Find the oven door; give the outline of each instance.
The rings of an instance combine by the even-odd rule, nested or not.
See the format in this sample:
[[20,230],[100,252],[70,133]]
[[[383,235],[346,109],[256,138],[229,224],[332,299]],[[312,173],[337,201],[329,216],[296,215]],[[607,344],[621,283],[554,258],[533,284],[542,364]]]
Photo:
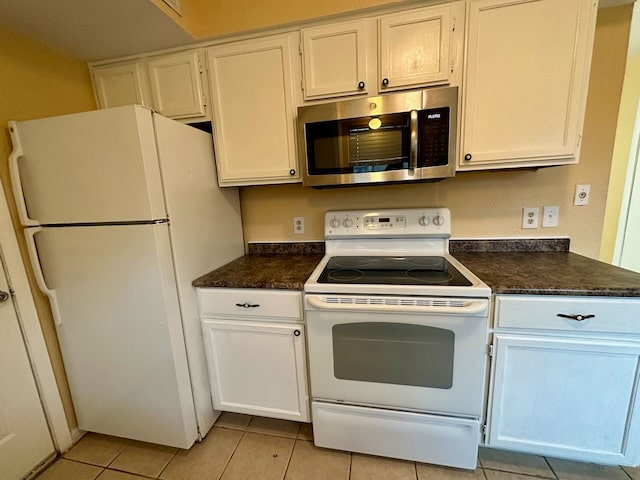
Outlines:
[[487,357],[489,299],[436,299],[432,298],[305,295],[306,314],[312,397],[317,400],[464,416],[482,417]]

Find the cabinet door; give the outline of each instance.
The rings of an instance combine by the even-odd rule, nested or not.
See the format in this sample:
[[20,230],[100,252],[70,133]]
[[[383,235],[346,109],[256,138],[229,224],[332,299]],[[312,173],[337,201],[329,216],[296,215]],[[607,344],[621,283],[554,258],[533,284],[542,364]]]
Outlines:
[[375,59],[375,33],[371,27],[370,21],[364,19],[306,29],[302,29],[304,90],[304,99],[312,99],[333,97],[357,94],[376,93],[375,86],[370,85],[368,62]]
[[220,185],[244,185],[300,182],[300,175],[297,168],[295,148],[295,95],[293,89],[293,68],[296,34],[287,34],[211,47],[207,51],[213,109],[214,137]]
[[586,461],[629,465],[637,464],[640,459],[640,445],[637,441],[640,435],[639,406],[636,396],[639,378],[640,343],[497,334],[494,338],[494,361],[492,372],[487,444],[494,447]]
[[206,104],[202,87],[201,70],[201,63],[197,51],[193,51],[163,56],[149,60],[147,64],[154,106],[157,111],[163,115],[172,118],[202,117],[206,116]]
[[309,421],[308,394],[306,372],[304,325],[299,324],[248,322],[229,320],[204,319],[203,326],[214,407],[219,410],[299,421]]
[[596,9],[592,0],[477,0],[471,2],[468,28],[463,127],[463,145],[458,169],[504,168],[509,167],[577,163],[586,100]]
[[138,63],[127,63],[125,64],[111,65],[96,67],[92,68],[93,79],[99,108],[108,108],[134,104],[139,104],[149,106],[149,104],[145,97],[143,85],[145,81],[142,76],[142,72]]
[[379,19],[379,38],[380,42],[379,65],[379,87],[381,91],[413,86],[444,84],[449,83],[449,75],[452,69],[450,63],[450,37],[453,24],[450,4],[413,10],[384,16]]

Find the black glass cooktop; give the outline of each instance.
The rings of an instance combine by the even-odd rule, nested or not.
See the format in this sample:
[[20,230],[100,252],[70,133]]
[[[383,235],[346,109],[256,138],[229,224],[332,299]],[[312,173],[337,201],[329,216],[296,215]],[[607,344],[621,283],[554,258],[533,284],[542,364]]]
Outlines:
[[439,256],[336,256],[330,258],[325,268],[318,279],[318,283],[333,284],[364,284],[419,285],[466,286],[472,286],[471,282],[444,258]]

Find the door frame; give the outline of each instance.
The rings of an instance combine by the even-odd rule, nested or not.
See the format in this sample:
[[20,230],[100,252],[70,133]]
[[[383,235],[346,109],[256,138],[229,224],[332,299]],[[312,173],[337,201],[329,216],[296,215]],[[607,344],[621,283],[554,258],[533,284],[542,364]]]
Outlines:
[[625,182],[623,193],[613,256],[613,264],[620,266],[625,245],[626,235],[629,219],[631,201],[634,191],[640,191],[640,100],[637,107],[631,147],[629,151],[629,157]]
[[18,245],[16,234],[10,216],[3,186],[0,183],[0,247],[5,263],[7,271],[7,280],[10,287],[19,323],[25,339],[25,346],[27,351],[45,415],[55,448],[58,452],[63,453],[72,446],[73,440],[58,388],[36,309],[34,300]]

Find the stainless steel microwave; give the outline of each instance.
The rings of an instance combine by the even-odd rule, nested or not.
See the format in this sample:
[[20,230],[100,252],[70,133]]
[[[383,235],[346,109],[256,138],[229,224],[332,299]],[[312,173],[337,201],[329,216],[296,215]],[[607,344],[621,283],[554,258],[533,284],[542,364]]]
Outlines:
[[304,161],[303,184],[307,186],[326,186],[431,180],[454,176],[457,121],[458,87],[444,87],[299,107],[298,112],[298,138],[300,159]]

